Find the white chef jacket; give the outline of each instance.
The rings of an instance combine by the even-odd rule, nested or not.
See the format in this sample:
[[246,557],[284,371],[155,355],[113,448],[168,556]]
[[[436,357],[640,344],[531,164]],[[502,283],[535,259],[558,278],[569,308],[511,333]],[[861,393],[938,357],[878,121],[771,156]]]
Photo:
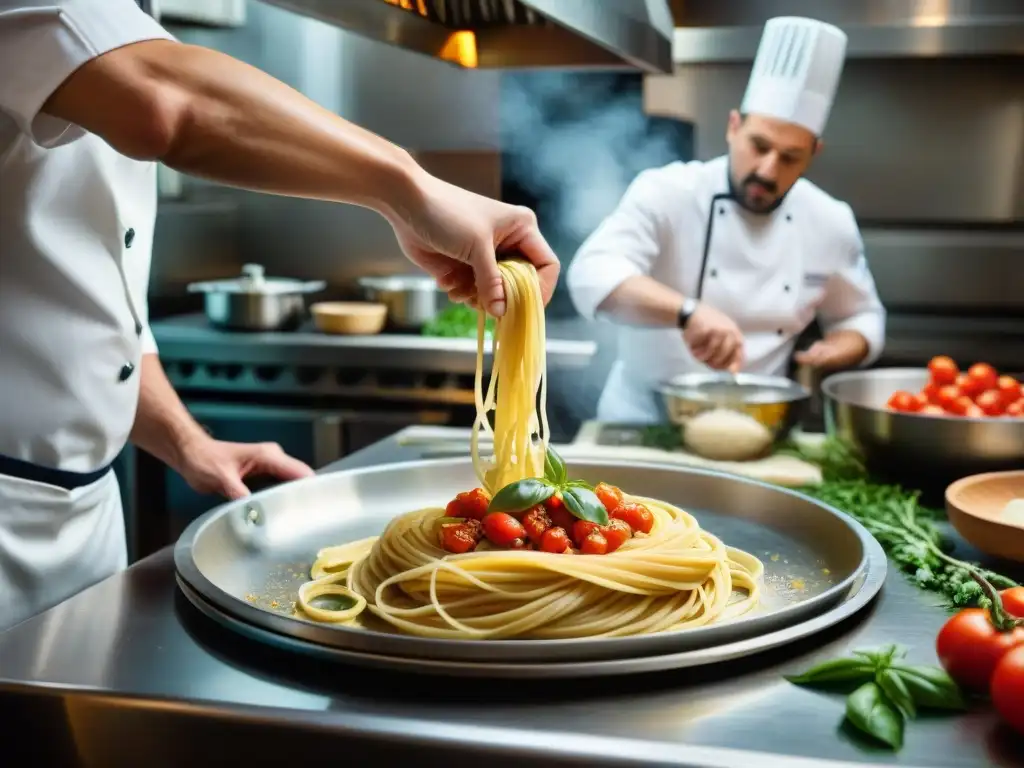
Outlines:
[[[0,455],[41,467],[80,473],[95,472],[110,464],[126,444],[138,405],[140,355],[157,350],[147,324],[146,298],[156,206],[156,166],[121,156],[104,141],[80,128],[39,112],[50,95],[81,65],[111,50],[143,40],[170,38],[169,34],[131,0],[0,0],[0,361]],[[0,628],[50,606],[125,564],[124,526],[115,476],[110,471],[92,485],[72,489],[0,474]]]
[[[616,209],[584,242],[567,270],[567,285],[577,310],[589,320],[599,316],[598,306],[628,277],[646,275],[688,297],[697,297],[733,318],[744,335],[745,371],[784,376],[797,338],[817,316],[826,333],[842,329],[856,330],[866,338],[870,350],[864,365],[876,360],[884,345],[885,315],[864,255],[863,243],[851,208],[805,179],[799,180],[771,214],[753,214],[729,197],[728,158],[723,156],[707,162],[674,163],[641,173],[630,186]],[[678,329],[623,326],[619,331],[618,354],[599,402],[597,418],[604,421],[651,423],[659,420],[661,412],[654,390],[659,383],[684,372],[710,370],[691,355]]]

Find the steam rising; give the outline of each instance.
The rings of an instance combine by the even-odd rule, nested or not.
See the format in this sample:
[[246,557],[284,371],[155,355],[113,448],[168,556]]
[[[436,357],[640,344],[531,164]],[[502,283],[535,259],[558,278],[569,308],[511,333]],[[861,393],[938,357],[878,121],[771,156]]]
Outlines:
[[505,173],[543,200],[538,213],[546,234],[565,261],[579,245],[616,206],[628,186],[640,171],[681,159],[678,142],[667,135],[650,131],[649,117],[643,113],[641,92],[616,92],[616,81],[607,75],[586,75],[556,72],[505,75],[502,85],[503,148],[506,158]]

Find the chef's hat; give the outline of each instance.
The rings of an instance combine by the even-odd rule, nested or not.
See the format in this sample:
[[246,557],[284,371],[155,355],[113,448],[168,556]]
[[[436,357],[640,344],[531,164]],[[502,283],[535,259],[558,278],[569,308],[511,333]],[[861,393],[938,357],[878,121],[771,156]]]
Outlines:
[[777,17],[769,20],[765,25],[741,108],[742,113],[757,113],[803,126],[819,137],[823,132],[840,78],[844,62],[847,36],[837,27],[816,20],[797,17]]

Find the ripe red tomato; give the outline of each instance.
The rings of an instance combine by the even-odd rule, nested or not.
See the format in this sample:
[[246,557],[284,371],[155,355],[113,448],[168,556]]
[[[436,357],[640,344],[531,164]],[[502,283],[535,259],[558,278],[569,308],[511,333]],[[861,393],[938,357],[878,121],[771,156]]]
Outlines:
[[918,410],[914,394],[906,391],[900,390],[893,393],[890,397],[887,404],[890,409],[902,412],[909,412]]
[[1007,632],[1001,632],[992,624],[987,610],[979,608],[969,608],[960,611],[948,620],[938,634],[936,644],[937,655],[942,666],[951,677],[963,687],[971,690],[983,692],[987,690],[995,668],[1005,654],[1014,648],[1024,646],[1024,627],[1018,627]]
[[965,395],[960,395],[947,409],[949,413],[960,416],[966,416],[969,411],[976,407],[974,402],[970,398]]
[[962,393],[972,398],[976,397],[979,394],[985,389],[983,382],[971,377],[967,373],[962,373],[957,377],[956,386],[960,389]]
[[1006,611],[1013,616],[1020,618],[1024,618],[1024,586],[1016,586],[1004,590],[1000,593],[1003,605]]
[[913,412],[919,412],[930,403],[927,395],[923,392],[914,395],[914,405]]
[[995,708],[1006,722],[1019,733],[1024,734],[1024,645],[1007,652],[998,663],[992,677],[990,688],[990,695]]
[[523,516],[522,521],[523,526],[530,541],[537,545],[541,543],[543,535],[551,526],[552,522],[543,505],[536,505]]
[[633,532],[630,526],[624,520],[618,519],[612,519],[607,526],[603,527],[601,531],[607,542],[607,552],[612,553],[618,549],[633,536]]
[[998,377],[997,371],[991,365],[984,363],[977,363],[968,368],[968,376],[977,383],[982,391],[995,388]]
[[959,373],[958,367],[954,361],[947,356],[936,356],[929,362],[928,367],[932,381],[939,385],[950,384],[954,383]]
[[447,504],[445,512],[446,516],[478,520],[482,520],[486,513],[491,500],[489,496],[481,487],[469,491],[457,494],[455,498]]
[[922,388],[921,393],[929,403],[936,403],[940,386],[934,382],[930,382]]
[[972,403],[971,405],[963,415],[968,418],[984,418],[986,414],[984,412],[980,407]]
[[483,520],[483,531],[487,538],[496,545],[500,547],[517,549],[525,546],[526,530],[521,522],[509,514],[502,512],[495,512],[485,516]]
[[613,518],[620,519],[627,523],[634,532],[641,532],[647,534],[652,530],[654,522],[653,514],[644,505],[634,502],[625,502],[614,510],[612,514]]
[[954,385],[945,385],[939,388],[937,396],[937,404],[948,411],[953,404],[962,394],[959,389]]
[[553,526],[562,528],[570,532],[576,519],[572,514],[565,506],[563,501],[559,494],[556,493],[544,502],[544,506],[547,511]]
[[595,493],[604,506],[607,512],[610,513],[623,501],[623,494],[620,489],[607,483],[601,482],[595,488]]
[[994,389],[989,389],[979,394],[975,401],[979,408],[988,416],[997,416],[1002,415],[1005,407],[1003,397],[999,391]]
[[946,411],[940,406],[933,403],[930,403],[924,407],[918,412],[922,415],[929,416],[943,416],[947,415]]
[[577,547],[581,547],[584,540],[592,533],[596,531],[600,531],[600,526],[592,522],[579,519],[576,519],[572,528],[572,539]]
[[468,520],[463,522],[442,523],[440,531],[440,544],[443,549],[454,554],[461,554],[473,550],[483,536],[482,527],[478,520]]
[[1024,417],[1024,399],[1021,399],[1009,404],[1006,408],[1004,415],[1017,418]]
[[595,530],[585,537],[580,546],[581,553],[587,555],[603,555],[607,553],[608,549],[608,544],[607,540],[601,531]]
[[541,540],[540,547],[542,551],[556,554],[571,553],[571,541],[565,529],[561,527],[553,527],[547,529],[544,533]]
[[1005,404],[1008,405],[1018,400],[1021,395],[1021,383],[1009,375],[1003,375],[998,377],[996,384],[996,388],[999,392]]

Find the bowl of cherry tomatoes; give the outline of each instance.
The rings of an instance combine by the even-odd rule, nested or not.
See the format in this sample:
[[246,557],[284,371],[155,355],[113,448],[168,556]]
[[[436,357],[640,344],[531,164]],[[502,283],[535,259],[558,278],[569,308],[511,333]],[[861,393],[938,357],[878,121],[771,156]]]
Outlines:
[[870,471],[891,481],[944,494],[945,486],[965,475],[1021,468],[1024,464],[1024,391],[1020,378],[999,371],[984,362],[961,366],[948,357],[935,357],[926,368],[888,368],[850,371],[831,375],[822,382],[827,430],[852,442],[862,453]]

